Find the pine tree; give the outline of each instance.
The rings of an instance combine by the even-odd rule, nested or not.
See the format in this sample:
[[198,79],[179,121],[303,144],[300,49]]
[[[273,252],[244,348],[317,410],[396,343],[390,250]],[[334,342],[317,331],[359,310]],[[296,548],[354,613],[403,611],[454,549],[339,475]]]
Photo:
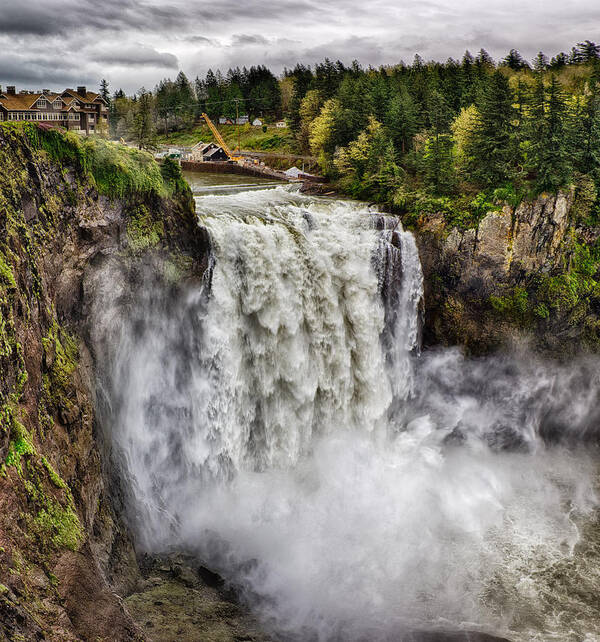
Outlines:
[[430,125],[430,135],[426,142],[423,157],[423,161],[425,172],[425,179],[429,188],[436,194],[444,194],[451,190],[455,181],[455,176],[452,152],[453,148],[452,139],[448,132],[452,118],[452,114],[442,94],[438,90],[433,90],[428,99],[427,114]]
[[471,177],[475,182],[487,187],[498,187],[503,185],[514,177],[517,155],[515,135],[513,122],[515,118],[512,93],[506,78],[499,70],[492,74],[486,86],[481,92],[477,102],[478,115],[472,138],[467,147],[466,154],[470,161],[468,169]]
[[506,66],[515,71],[519,71],[523,69],[528,69],[529,67],[528,63],[524,60],[520,53],[515,49],[511,49],[509,53],[501,62],[501,66]]
[[493,59],[490,55],[486,50],[482,48],[479,52],[476,59],[476,65],[486,67],[491,69],[495,67],[495,63]]
[[470,52],[466,50],[461,63],[461,74],[462,78],[461,85],[461,106],[466,107],[474,102],[476,94],[476,87],[474,65],[474,59]]
[[555,70],[560,69],[564,67],[568,64],[568,56],[565,52],[561,52],[552,58],[549,65],[550,69]]
[[178,91],[174,83],[169,79],[162,79],[155,89],[155,104],[158,116],[164,124],[164,129],[166,135],[169,130],[169,120],[175,117],[179,98]]
[[584,40],[586,41],[577,44],[577,49],[581,62],[585,63],[592,62],[600,58],[600,46],[595,43],[588,40]]
[[102,79],[100,83],[100,95],[103,99],[108,108],[111,103],[109,88],[109,84],[106,79]]
[[549,64],[547,56],[540,50],[537,55],[533,62],[534,66],[534,70],[537,72],[541,72],[547,69]]
[[407,152],[411,145],[414,136],[418,130],[419,120],[419,116],[416,104],[406,89],[402,88],[400,92],[391,98],[384,119],[384,123],[394,144],[395,149],[403,155]]
[[540,190],[555,191],[569,182],[572,174],[572,163],[568,155],[568,151],[565,124],[565,115],[566,109],[565,100],[559,82],[553,74],[545,94],[544,114],[541,128],[537,129],[539,138],[534,146],[534,168],[537,174],[537,185]]
[[423,157],[423,162],[425,173],[425,180],[430,190],[436,194],[445,194],[451,191],[455,184],[455,174],[453,154],[453,144],[451,136],[446,133],[441,133],[429,137],[426,142]]
[[139,149],[157,149],[156,136],[156,132],[153,119],[153,96],[142,87],[139,91],[139,95],[134,116],[128,133],[131,139],[137,144]]
[[577,171],[583,174],[597,174],[600,167],[600,84],[592,77],[585,95],[574,97],[569,106],[567,123],[569,134],[569,156],[573,159],[574,167]]

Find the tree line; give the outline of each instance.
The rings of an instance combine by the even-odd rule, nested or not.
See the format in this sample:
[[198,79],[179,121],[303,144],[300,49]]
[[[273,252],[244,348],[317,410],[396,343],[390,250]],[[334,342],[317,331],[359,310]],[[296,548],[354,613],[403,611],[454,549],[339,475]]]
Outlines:
[[106,81],[101,82],[101,93],[109,104],[109,119],[112,136],[129,137],[141,142],[143,147],[151,147],[157,132],[167,134],[173,131],[190,129],[204,112],[216,120],[221,116],[232,119],[242,115],[252,115],[274,119],[283,117],[280,81],[266,66],[253,66],[249,69],[229,69],[225,77],[218,69],[215,73],[210,68],[204,78],[197,77],[192,83],[183,72],[179,72],[175,80],[167,78],[161,80],[152,92],[143,88],[130,98],[120,89],[111,97]]
[[313,72],[301,64],[287,73],[296,87],[290,106],[289,118],[301,150],[317,155],[323,171],[353,195],[413,208],[416,202],[433,197],[466,196],[477,197],[483,208],[495,192],[516,201],[526,194],[554,191],[577,180],[600,186],[600,46],[588,41],[575,46],[569,54],[559,54],[549,60],[541,51],[529,65],[515,49],[497,64],[483,48],[475,57],[467,51],[461,61],[426,62],[417,55],[412,64],[364,70],[356,62],[349,68],[327,61]]
[[120,91],[109,97],[113,133],[133,132],[135,138],[151,138],[157,127],[164,131],[191,127],[204,110],[213,118],[244,113],[269,119],[287,118],[298,152],[317,155],[322,171],[353,195],[410,207],[422,199],[466,195],[483,203],[497,190],[516,199],[526,193],[552,191],[577,180],[600,186],[600,46],[588,40],[550,58],[541,51],[529,64],[515,48],[497,63],[483,48],[474,56],[467,50],[461,60],[450,58],[445,62],[425,61],[417,54],[412,63],[365,69],[356,61],[349,66],[326,59],[314,67],[298,64],[278,78],[265,66],[229,70],[225,75],[211,70],[191,83],[181,71],[175,80],[165,79],[151,93],[143,90],[129,98]]

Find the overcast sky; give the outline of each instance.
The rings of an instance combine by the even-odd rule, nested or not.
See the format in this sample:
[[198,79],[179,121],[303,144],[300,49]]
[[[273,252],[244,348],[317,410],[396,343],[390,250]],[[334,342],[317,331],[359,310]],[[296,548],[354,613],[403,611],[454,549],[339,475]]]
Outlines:
[[95,89],[102,76],[108,79],[112,90],[121,87],[131,93],[143,85],[152,89],[162,77],[174,77],[181,68],[191,79],[207,70],[264,63],[277,72],[298,62],[313,63],[327,57],[349,63],[355,58],[365,65],[393,64],[403,59],[409,63],[417,52],[426,59],[460,58],[466,48],[476,53],[483,46],[495,58],[503,57],[510,48],[518,48],[529,60],[541,49],[550,56],[584,39],[600,41],[600,1],[594,0],[252,0],[41,0],[0,0],[0,85],[15,84],[22,88],[57,88],[82,84]]

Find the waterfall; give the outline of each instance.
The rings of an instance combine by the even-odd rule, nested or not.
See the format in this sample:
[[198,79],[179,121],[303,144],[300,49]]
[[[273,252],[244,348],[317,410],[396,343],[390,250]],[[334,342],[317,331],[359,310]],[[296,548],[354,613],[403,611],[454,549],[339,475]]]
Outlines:
[[[554,610],[569,587],[594,585],[580,548],[597,517],[596,464],[592,451],[544,445],[544,430],[584,432],[593,423],[600,385],[598,369],[582,363],[558,366],[512,356],[467,361],[456,349],[420,353],[419,338],[423,279],[414,237],[395,220],[352,202],[310,198],[282,188],[197,198],[198,221],[209,230],[213,249],[211,268],[204,283],[173,290],[157,286],[151,269],[143,270],[130,292],[107,285],[94,310],[97,350],[106,363],[104,420],[129,498],[128,508],[140,548],[156,551],[178,548],[194,551],[239,588],[268,628],[290,640],[386,640],[408,630],[477,628],[523,640],[579,640],[584,632],[599,633],[593,592],[569,605],[569,617]],[[587,555],[600,556],[594,534]],[[573,372],[589,372],[585,387]],[[107,267],[106,284],[119,282]]]

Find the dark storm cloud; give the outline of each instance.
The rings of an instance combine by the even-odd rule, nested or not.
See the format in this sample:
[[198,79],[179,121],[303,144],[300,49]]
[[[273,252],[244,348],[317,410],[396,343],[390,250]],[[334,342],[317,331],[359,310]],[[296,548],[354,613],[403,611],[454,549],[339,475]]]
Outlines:
[[105,75],[114,87],[122,86],[130,92],[143,83],[148,87],[180,65],[189,76],[203,75],[209,67],[225,71],[229,66],[267,64],[277,72],[300,61],[313,64],[326,56],[349,64],[355,58],[365,65],[394,64],[402,59],[409,63],[417,52],[426,59],[460,58],[466,48],[475,53],[483,46],[498,61],[514,46],[529,60],[541,49],[551,56],[586,38],[599,39],[600,3],[584,0],[513,0],[415,0],[278,0],[277,4],[263,0],[200,0],[194,3],[187,0],[61,0],[42,0],[26,3],[19,0],[0,0],[0,81],[25,85],[49,78],[97,81]]
[[48,60],[41,57],[19,56],[8,54],[3,54],[0,69],[0,82],[8,84],[12,83],[21,86],[28,86],[33,89],[39,89],[47,86],[51,87],[55,84],[59,86],[76,86],[83,77],[77,64],[61,64],[54,60]]
[[66,35],[84,31],[103,31],[142,30],[179,27],[185,24],[186,14],[181,8],[168,5],[154,6],[131,0],[46,0],[36,3],[18,3],[13,0],[0,0],[0,34],[31,35],[45,36],[54,35]]
[[[305,0],[279,0],[276,4],[266,0],[255,0],[244,2],[236,0],[224,0],[222,1],[204,2],[199,6],[191,10],[192,15],[197,18],[201,18],[210,23],[232,22],[245,23],[249,20],[261,21],[267,19],[273,22],[280,21],[280,28],[284,28],[287,21],[296,21],[307,18],[313,21],[321,20],[326,16],[332,16],[344,11],[343,7],[335,7],[336,3]],[[354,4],[352,0],[348,4]]]

